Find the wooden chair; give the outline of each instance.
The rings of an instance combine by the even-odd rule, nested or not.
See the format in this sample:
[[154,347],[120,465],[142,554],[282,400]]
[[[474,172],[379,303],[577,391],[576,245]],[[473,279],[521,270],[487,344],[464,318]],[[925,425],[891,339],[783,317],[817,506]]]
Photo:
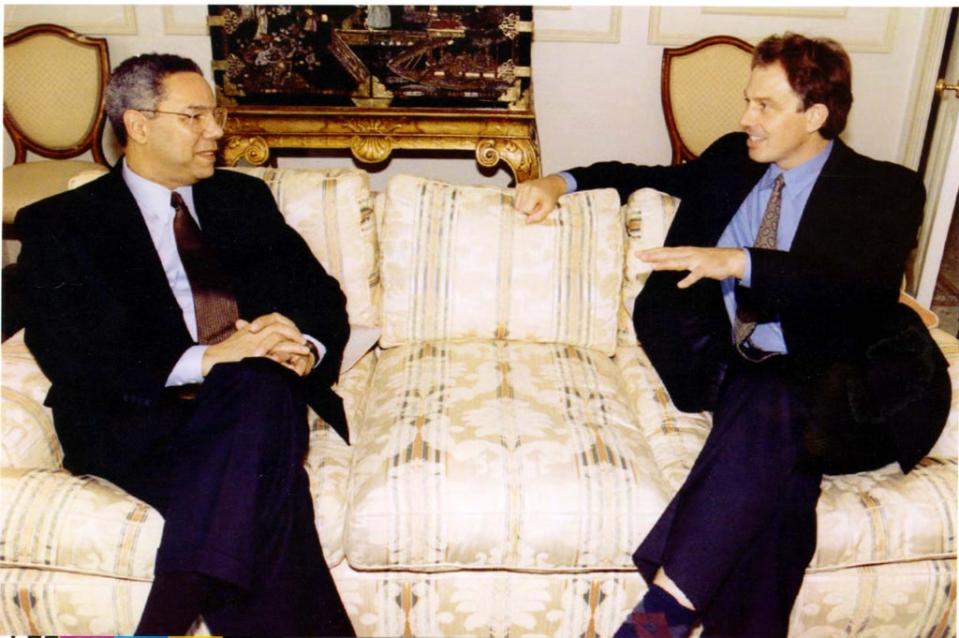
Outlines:
[[663,52],[661,80],[661,94],[664,114],[672,148],[672,163],[676,164],[696,158],[714,141],[724,133],[740,130],[739,122],[743,111],[743,91],[749,78],[753,46],[737,37],[719,35],[708,37],[681,48],[666,48]]
[[[106,39],[83,36],[59,25],[41,24],[27,27],[4,37],[4,125],[13,142],[15,151],[14,164],[4,168],[3,205],[4,238],[11,238],[12,223],[20,207],[65,190],[69,179],[80,172],[99,166],[107,166],[101,140],[105,122],[103,101],[110,70],[108,47]],[[49,159],[27,162],[27,150]],[[69,159],[91,151],[93,162]]]

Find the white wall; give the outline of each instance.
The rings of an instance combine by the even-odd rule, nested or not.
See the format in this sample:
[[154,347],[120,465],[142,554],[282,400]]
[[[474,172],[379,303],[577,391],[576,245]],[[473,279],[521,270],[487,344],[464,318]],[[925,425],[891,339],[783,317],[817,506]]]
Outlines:
[[[834,37],[847,45],[853,62],[855,102],[845,140],[860,151],[882,159],[901,160],[904,138],[916,114],[911,112],[910,91],[923,43],[924,8],[774,9],[607,7],[536,7],[536,39],[533,50],[535,101],[544,171],[549,172],[606,158],[648,163],[667,163],[671,154],[660,105],[659,70],[663,46],[676,46],[716,32],[735,35],[754,42],[766,34],[788,30]],[[210,68],[211,48],[204,30],[206,5],[116,5],[93,7],[45,5],[5,6],[5,32],[12,32],[27,22],[81,22],[73,28],[91,35],[107,35],[113,65],[131,55],[151,51],[175,52],[195,59],[205,70]],[[407,172],[460,182],[506,185],[511,177],[504,167],[490,176],[482,174],[473,159],[394,159],[371,181],[380,190],[391,173]],[[345,151],[341,158],[280,158],[280,166],[331,166],[353,161]],[[12,145],[4,134],[4,164],[12,162]]]

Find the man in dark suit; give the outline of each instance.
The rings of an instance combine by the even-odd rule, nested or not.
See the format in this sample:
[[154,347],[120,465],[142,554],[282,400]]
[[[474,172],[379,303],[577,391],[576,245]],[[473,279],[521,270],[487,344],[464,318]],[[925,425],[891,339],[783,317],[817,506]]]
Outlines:
[[687,411],[713,410],[712,430],[686,481],[633,557],[650,590],[615,636],[687,636],[698,621],[708,636],[786,636],[791,608],[816,545],[816,508],[822,474],[869,470],[896,461],[908,472],[933,445],[945,423],[951,392],[944,358],[915,314],[897,301],[905,263],[915,243],[924,203],[923,183],[913,171],[859,155],[838,139],[852,103],[849,58],[837,43],[790,34],[766,38],[756,49],[741,123],[746,132],[721,137],[698,159],[680,166],[650,167],[604,162],[519,185],[515,205],[533,221],[545,218],[565,191],[614,186],[624,201],[633,190],[649,186],[682,198],[664,247],[639,254],[655,269],[634,306],[637,335],[678,408]]
[[303,459],[308,447],[307,403],[347,441],[348,433],[342,402],[332,391],[349,331],[343,293],[280,214],[264,182],[229,171],[214,171],[214,160],[225,117],[195,62],[172,55],[148,54],[129,59],[116,68],[107,89],[107,112],[125,154],[110,173],[91,183],[24,208],[16,219],[24,243],[19,262],[28,312],[25,340],[52,384],[48,397],[68,470],[102,476],[156,507],[166,518],[152,586],[137,633],[182,635],[201,613],[213,633],[253,635],[354,635],[322,556]]

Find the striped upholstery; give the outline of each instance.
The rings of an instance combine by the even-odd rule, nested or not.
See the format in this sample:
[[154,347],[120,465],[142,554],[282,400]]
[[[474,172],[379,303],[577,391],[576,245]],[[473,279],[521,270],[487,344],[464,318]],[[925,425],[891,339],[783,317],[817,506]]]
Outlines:
[[86,476],[75,477],[63,470],[0,468],[0,523],[0,564],[68,571],[100,576],[147,580],[152,580],[155,552],[162,532],[163,520],[156,511],[102,479]]
[[[312,413],[311,449],[306,461],[324,553],[359,636],[608,636],[646,589],[629,556],[685,478],[710,429],[710,415],[678,412],[631,330],[628,312],[649,271],[631,252],[661,243],[677,200],[651,190],[636,193],[618,214],[615,194],[599,191],[567,197],[556,222],[535,232],[513,218],[506,192],[401,178],[372,206],[363,178],[344,172],[254,169],[266,177],[292,224],[306,234],[351,297],[351,318],[379,318],[378,289],[387,288],[382,315],[392,327],[390,348],[370,352],[340,378],[336,391],[343,397],[354,444],[348,447]],[[48,409],[41,404],[49,385],[18,335],[2,345],[3,416],[0,496],[0,633],[99,635],[132,632],[146,597],[162,521],[155,511],[98,478],[71,476],[61,468],[62,456]],[[954,393],[951,420],[929,458],[906,477],[894,467],[825,480],[819,508],[819,545],[791,616],[790,636],[955,636],[957,445],[959,422],[959,340],[932,330],[951,365]],[[483,309],[417,305],[434,288],[488,303]],[[523,323],[542,307],[575,309],[564,326],[550,324],[556,317]],[[578,277],[562,283],[548,270],[550,260],[561,260]],[[615,283],[605,269],[616,262],[624,278]],[[376,237],[387,239],[380,269]]]
[[287,223],[301,234],[316,257],[328,272],[338,280],[347,298],[347,310],[351,325],[378,326],[378,310],[374,300],[374,292],[378,287],[379,272],[376,266],[375,228],[367,172],[350,169],[335,169],[321,170],[309,169],[237,168],[231,169],[263,179],[270,188]]
[[492,339],[560,343],[596,349],[612,355],[616,341],[616,321],[622,281],[624,236],[617,196],[614,190],[589,191],[564,197],[560,209],[542,224],[526,225],[524,216],[513,209],[510,193],[501,189],[459,186],[408,176],[396,176],[389,181],[381,237],[383,291],[383,347],[433,340]]
[[428,571],[495,567],[537,571],[611,569],[633,570],[631,554],[665,507],[667,497],[644,439],[639,435],[616,364],[598,352],[570,346],[493,341],[419,343],[384,350],[376,366],[362,427],[355,438],[347,554],[350,564],[361,569],[398,568]]
[[[911,474],[903,475],[896,464],[872,472],[824,478],[822,496],[818,504],[819,536],[816,553],[811,563],[811,569],[827,569],[929,559],[945,559],[956,555],[956,529],[957,459],[926,458]],[[684,481],[708,433],[710,419],[708,414],[681,413],[672,404],[658,376],[639,346],[623,346],[614,358],[626,378],[633,409],[639,415],[638,422],[661,474],[674,493]],[[953,363],[951,373],[959,372],[959,365]],[[953,411],[959,408],[954,400]]]
[[3,409],[2,434],[2,447],[0,451],[0,467],[57,469],[61,467],[63,455],[53,424],[51,411],[42,405],[51,384],[43,374],[23,341],[23,332],[20,331],[2,344],[2,403]]
[[619,332],[619,344],[624,345],[636,344],[637,339],[632,318],[635,302],[652,270],[649,264],[640,260],[636,253],[641,250],[663,246],[667,232],[681,200],[648,187],[633,192],[622,209],[628,239],[626,244],[624,279],[618,322]]

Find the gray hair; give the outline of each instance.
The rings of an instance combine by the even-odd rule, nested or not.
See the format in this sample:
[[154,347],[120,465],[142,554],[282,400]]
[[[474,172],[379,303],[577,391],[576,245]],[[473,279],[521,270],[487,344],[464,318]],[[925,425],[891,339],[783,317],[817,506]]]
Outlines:
[[105,109],[120,146],[125,147],[128,140],[123,118],[125,111],[133,109],[153,110],[163,97],[163,80],[169,75],[180,72],[191,72],[202,74],[200,67],[192,60],[171,54],[150,53],[128,58],[115,68],[108,83],[105,96]]

